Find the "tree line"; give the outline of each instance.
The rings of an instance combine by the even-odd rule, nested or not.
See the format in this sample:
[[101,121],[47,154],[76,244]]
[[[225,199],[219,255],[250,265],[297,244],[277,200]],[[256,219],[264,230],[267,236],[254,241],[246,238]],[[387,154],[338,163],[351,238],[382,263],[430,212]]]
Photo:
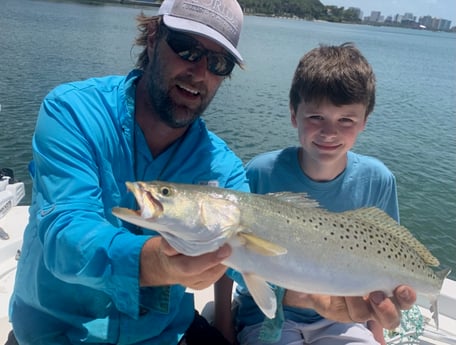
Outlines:
[[342,7],[332,6],[325,6],[318,0],[238,0],[243,9],[245,14],[251,14],[271,16],[296,17],[309,20],[315,19],[336,22],[361,22],[355,10]]

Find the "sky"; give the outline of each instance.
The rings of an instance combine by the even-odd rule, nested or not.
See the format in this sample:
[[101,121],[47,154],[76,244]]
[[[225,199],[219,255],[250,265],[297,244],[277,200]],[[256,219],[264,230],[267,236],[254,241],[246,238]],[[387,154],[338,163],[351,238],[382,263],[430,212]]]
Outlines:
[[360,8],[363,12],[363,16],[369,16],[372,11],[380,11],[383,16],[394,15],[398,14],[411,13],[418,18],[421,16],[430,15],[430,16],[444,19],[451,20],[451,26],[456,26],[456,0],[375,0],[319,0],[325,5],[335,5],[340,7],[342,6],[346,8],[351,7],[355,7]]

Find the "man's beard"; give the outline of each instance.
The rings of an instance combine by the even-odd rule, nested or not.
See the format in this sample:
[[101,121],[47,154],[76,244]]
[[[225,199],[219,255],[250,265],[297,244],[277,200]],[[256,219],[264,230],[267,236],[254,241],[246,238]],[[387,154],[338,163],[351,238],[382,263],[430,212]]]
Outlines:
[[[183,128],[193,123],[204,111],[207,107],[211,98],[206,102],[202,102],[199,107],[194,110],[188,108],[177,104],[172,100],[166,88],[166,84],[162,73],[160,64],[157,62],[159,61],[157,48],[154,48],[153,61],[150,61],[144,76],[147,78],[146,85],[150,103],[152,107],[156,112],[161,120],[171,128]],[[183,113],[184,111],[187,116],[178,115]]]

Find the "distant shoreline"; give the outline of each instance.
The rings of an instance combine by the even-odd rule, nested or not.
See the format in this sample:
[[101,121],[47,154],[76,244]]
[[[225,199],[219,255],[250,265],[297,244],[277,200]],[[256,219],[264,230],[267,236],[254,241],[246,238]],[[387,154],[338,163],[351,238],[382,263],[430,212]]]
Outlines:
[[[161,3],[157,2],[153,2],[137,0],[120,0],[119,3],[121,4],[130,5],[136,5],[158,7],[160,7]],[[113,1],[115,0],[111,0]]]
[[[46,1],[61,2],[70,2],[87,4],[98,5],[112,4],[116,5],[129,6],[152,7],[160,7],[161,2],[152,2],[141,0],[48,0]],[[441,32],[456,33],[456,30],[436,30],[424,29],[416,27],[412,27],[400,25],[394,25],[382,23],[372,22],[339,22],[322,20],[329,23],[345,24],[349,25],[352,24],[373,26],[388,27],[393,27],[410,29],[417,30],[424,30],[434,32]],[[279,16],[263,14],[264,13],[244,13],[244,15],[248,15],[264,17],[278,18]],[[279,17],[281,18],[299,19],[302,20],[312,21],[312,20],[301,18],[287,17]]]
[[153,2],[137,0],[46,0],[44,1],[59,2],[68,2],[85,4],[94,5],[103,5],[107,4],[112,5],[112,4],[116,5],[138,6],[151,7],[158,7],[162,4],[158,2]]

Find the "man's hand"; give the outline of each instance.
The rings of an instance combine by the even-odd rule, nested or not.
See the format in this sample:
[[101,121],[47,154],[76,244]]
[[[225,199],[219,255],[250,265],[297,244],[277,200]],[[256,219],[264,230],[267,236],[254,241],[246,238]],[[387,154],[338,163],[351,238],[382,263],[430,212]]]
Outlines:
[[197,290],[203,289],[211,285],[219,279],[226,270],[226,266],[220,263],[231,254],[231,249],[227,244],[214,252],[194,257],[186,256],[177,252],[161,237],[154,237],[146,242],[141,252],[140,265],[140,286],[147,286],[171,285],[178,284]]
[[383,292],[374,292],[366,297],[346,297],[306,294],[287,290],[284,297],[283,304],[295,307],[313,309],[325,318],[340,322],[365,322],[369,320],[374,320],[380,323],[384,329],[394,329],[399,325],[401,316],[401,310],[411,309],[416,300],[416,292],[411,288],[402,284],[396,288],[392,298],[387,298]]

